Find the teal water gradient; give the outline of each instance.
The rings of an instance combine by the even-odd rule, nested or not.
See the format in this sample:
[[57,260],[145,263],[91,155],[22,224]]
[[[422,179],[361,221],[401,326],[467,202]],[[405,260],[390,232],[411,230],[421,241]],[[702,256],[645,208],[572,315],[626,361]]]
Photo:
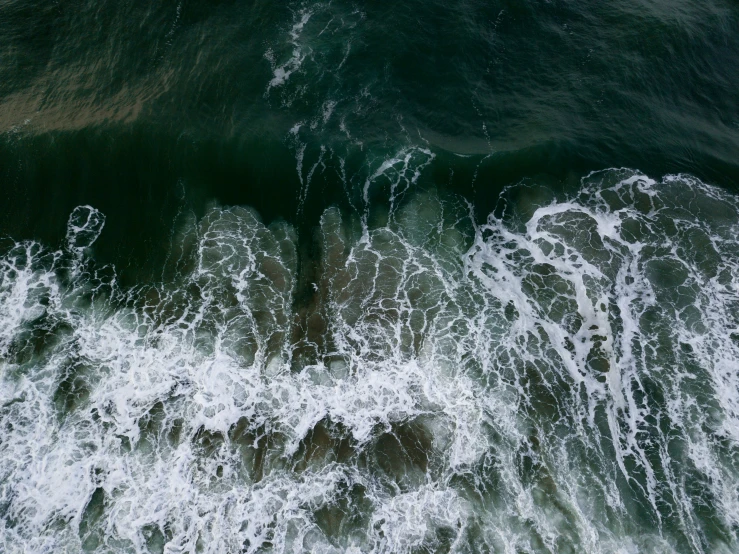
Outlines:
[[733,552],[739,548],[739,8],[732,0],[503,1],[299,2],[166,0],[162,2],[9,0],[0,4],[0,550],[11,552],[605,552]]
[[[109,215],[109,235],[99,247],[111,251],[110,260],[144,249],[143,259],[154,255],[184,188],[196,209],[209,199],[254,206],[266,217],[295,220],[300,187],[289,130],[300,121],[306,171],[318,158],[322,146],[346,162],[349,176],[368,171],[404,145],[427,145],[439,156],[424,178],[428,185],[459,191],[475,203],[484,218],[502,186],[540,174],[555,182],[574,182],[585,172],[606,167],[634,167],[653,175],[685,171],[733,190],[739,180],[737,161],[739,129],[737,9],[731,2],[585,2],[460,2],[451,7],[442,2],[383,4],[228,2],[163,2],[144,7],[121,2],[77,2],[39,3],[14,1],[2,6],[3,75],[2,84],[2,229],[13,236],[58,239],[69,211],[80,203],[93,203]],[[344,199],[342,180],[334,169],[318,172],[304,213],[309,227],[326,204]],[[296,51],[302,61],[283,86],[270,87],[275,68],[289,64]],[[293,25],[310,12],[310,19],[293,40]],[[323,121],[324,108],[334,104],[330,119]]]

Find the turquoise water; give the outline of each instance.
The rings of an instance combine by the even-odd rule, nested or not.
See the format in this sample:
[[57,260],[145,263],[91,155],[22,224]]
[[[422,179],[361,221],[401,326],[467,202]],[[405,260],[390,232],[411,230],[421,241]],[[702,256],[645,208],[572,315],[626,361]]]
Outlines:
[[739,7],[730,1],[650,2],[331,2],[37,2],[0,3],[0,551],[15,552],[617,553],[739,551],[739,73]]

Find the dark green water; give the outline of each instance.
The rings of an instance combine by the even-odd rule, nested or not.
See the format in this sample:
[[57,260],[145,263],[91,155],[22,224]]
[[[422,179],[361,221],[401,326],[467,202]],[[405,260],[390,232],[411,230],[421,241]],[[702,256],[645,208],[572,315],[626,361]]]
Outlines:
[[0,552],[736,552],[739,542],[739,9],[736,1],[538,1],[270,2],[238,0],[159,2],[6,0],[0,11]]

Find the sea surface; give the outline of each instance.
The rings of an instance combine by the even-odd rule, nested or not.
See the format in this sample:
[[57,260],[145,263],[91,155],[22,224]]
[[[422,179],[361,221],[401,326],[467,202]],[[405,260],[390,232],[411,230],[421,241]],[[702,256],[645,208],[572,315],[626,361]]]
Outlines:
[[734,0],[423,0],[379,1],[151,0],[0,0],[0,553],[318,554],[739,553],[739,4]]

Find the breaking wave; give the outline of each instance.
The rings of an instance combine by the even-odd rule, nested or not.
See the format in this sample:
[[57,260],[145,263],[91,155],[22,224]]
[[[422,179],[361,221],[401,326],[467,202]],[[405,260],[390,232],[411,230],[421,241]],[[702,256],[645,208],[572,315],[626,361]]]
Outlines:
[[[739,206],[736,197],[683,174],[655,180],[626,169],[589,174],[574,195],[556,198],[531,182],[507,189],[485,224],[477,223],[467,202],[425,191],[393,204],[380,226],[330,207],[321,217],[316,260],[298,260],[296,232],[284,221],[267,225],[248,207],[213,208],[200,220],[182,225],[166,262],[163,282],[122,289],[113,268],[95,264],[91,248],[104,228],[105,216],[89,205],[73,210],[63,246],[56,250],[32,241],[6,243],[0,264],[0,549],[6,552],[507,552],[730,552],[739,549]],[[285,81],[293,69],[290,62],[274,73]]]

